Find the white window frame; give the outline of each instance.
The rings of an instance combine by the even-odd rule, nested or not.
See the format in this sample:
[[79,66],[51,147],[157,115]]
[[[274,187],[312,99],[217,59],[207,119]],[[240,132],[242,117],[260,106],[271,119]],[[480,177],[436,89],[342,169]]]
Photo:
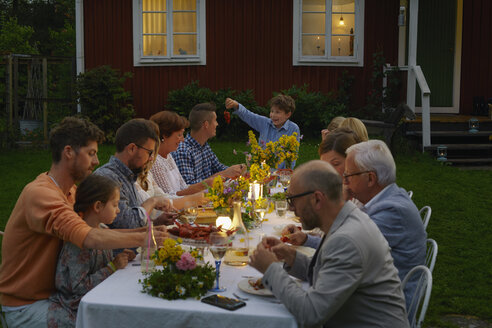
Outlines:
[[302,0],[293,0],[293,66],[363,66],[364,42],[364,0],[355,0],[355,22],[354,45],[354,56],[331,56],[331,34],[332,0],[326,0],[326,11],[325,34],[327,36],[325,39],[325,55],[321,56],[302,56],[302,42],[301,38],[302,24]]
[[167,17],[167,37],[168,56],[143,56],[143,35],[142,0],[133,0],[133,48],[134,66],[171,66],[194,65],[206,65],[206,0],[196,0],[197,4],[197,40],[198,42],[196,55],[174,55],[172,52],[173,47],[172,32],[172,18],[172,4],[173,0],[167,0],[166,8],[168,12]]

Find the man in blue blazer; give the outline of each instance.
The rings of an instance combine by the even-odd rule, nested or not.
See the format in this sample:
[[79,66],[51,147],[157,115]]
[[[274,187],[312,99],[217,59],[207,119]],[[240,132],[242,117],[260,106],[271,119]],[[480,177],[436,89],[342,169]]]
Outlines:
[[[398,270],[399,276],[402,281],[407,273],[414,267],[425,263],[426,251],[426,242],[427,236],[418,210],[406,191],[396,185],[396,166],[390,151],[384,142],[377,140],[371,140],[348,147],[343,178],[344,187],[348,193],[363,204],[361,208],[377,225],[388,242],[395,265]],[[414,280],[409,282],[404,291],[406,299],[408,305],[416,285],[417,275]]]

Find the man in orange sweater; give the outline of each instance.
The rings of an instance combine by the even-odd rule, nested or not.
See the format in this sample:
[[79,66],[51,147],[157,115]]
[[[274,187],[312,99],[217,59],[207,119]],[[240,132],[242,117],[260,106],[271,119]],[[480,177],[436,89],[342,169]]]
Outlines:
[[[41,174],[22,191],[7,223],[2,244],[2,264],[0,268],[0,302],[9,327],[46,327],[46,317],[48,306],[47,298],[54,292],[54,281],[58,255],[64,240],[69,241],[82,248],[108,249],[140,246],[145,244],[146,233],[143,229],[125,233],[107,229],[93,229],[72,210],[75,198],[76,184],[88,176],[99,163],[97,155],[98,145],[104,138],[102,131],[95,125],[83,119],[67,117],[52,131],[50,137],[50,147],[52,154],[52,164],[49,171]],[[160,244],[167,235],[166,231],[155,231]],[[167,205],[163,199],[156,198],[156,207]]]

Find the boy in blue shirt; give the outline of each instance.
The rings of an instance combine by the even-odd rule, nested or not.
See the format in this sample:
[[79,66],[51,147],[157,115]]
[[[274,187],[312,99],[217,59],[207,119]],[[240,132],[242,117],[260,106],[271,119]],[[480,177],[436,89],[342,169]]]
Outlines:
[[[234,114],[238,115],[240,118],[252,128],[260,133],[259,140],[260,145],[264,146],[271,141],[278,141],[282,135],[291,135],[295,132],[297,132],[297,139],[300,140],[300,131],[297,124],[289,120],[295,109],[295,102],[293,98],[289,96],[280,94],[270,100],[270,118],[251,112],[238,102],[230,98],[226,98],[225,105],[227,109],[234,109]],[[285,163],[282,163],[278,168],[285,168]],[[295,167],[295,162],[291,165]]]

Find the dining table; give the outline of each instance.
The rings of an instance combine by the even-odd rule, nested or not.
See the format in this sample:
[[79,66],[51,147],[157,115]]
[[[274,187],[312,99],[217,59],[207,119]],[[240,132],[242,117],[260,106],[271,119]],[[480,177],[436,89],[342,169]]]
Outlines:
[[[244,299],[247,306],[231,311],[204,303],[198,299],[190,298],[183,300],[169,300],[158,298],[142,292],[142,287],[138,280],[145,278],[141,272],[140,262],[138,257],[132,261],[123,269],[118,270],[84,296],[79,305],[76,324],[77,328],[102,327],[138,327],[142,328],[159,327],[234,327],[238,328],[267,327],[273,327],[285,328],[298,326],[294,317],[273,295],[267,296],[259,295],[254,289],[245,292],[237,286],[241,283],[244,287],[244,280],[255,279],[262,277],[261,273],[249,265],[241,266],[231,266],[222,264],[220,270],[220,284],[226,287],[226,291],[218,293],[227,297]],[[282,217],[278,216],[274,211],[265,215],[265,219],[260,227],[250,230],[249,237],[251,250],[260,241],[263,236],[271,235],[279,237],[281,229],[286,225],[299,222],[292,212],[288,212]],[[213,265],[214,261],[210,253],[206,252],[204,260]],[[303,282],[298,283],[307,290],[308,284]],[[215,294],[209,291],[204,297]],[[304,248],[303,252],[311,252]]]

